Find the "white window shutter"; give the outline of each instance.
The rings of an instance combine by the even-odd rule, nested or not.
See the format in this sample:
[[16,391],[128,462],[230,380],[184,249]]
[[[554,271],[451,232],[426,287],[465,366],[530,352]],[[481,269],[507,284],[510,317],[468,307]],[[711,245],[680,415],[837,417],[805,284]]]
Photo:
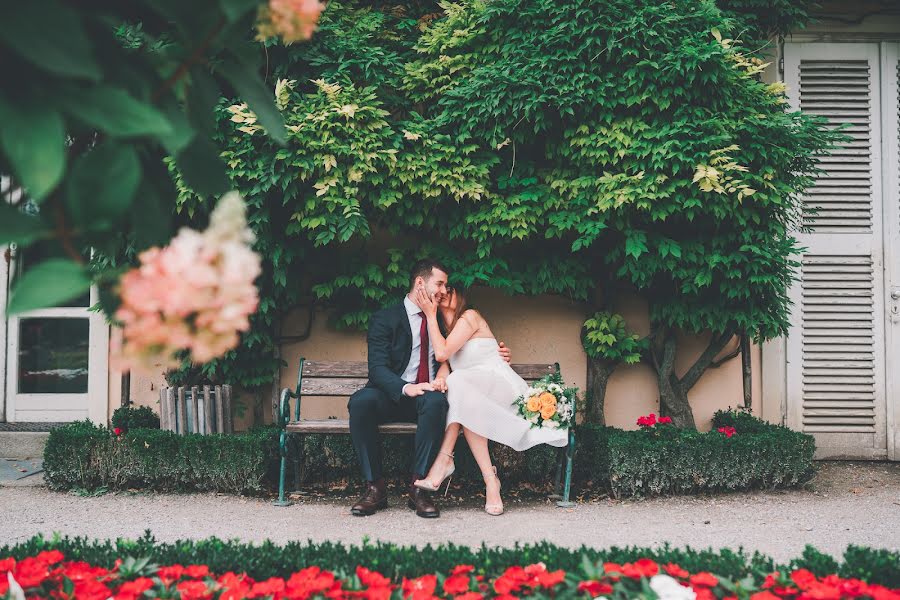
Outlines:
[[871,43],[785,44],[785,78],[792,107],[827,118],[836,128],[839,123],[851,124],[845,131],[853,139],[819,162],[823,172],[805,198],[804,220],[812,232],[796,234],[807,251],[801,260],[800,281],[791,288],[793,305],[792,326],[787,342],[788,425],[816,436],[819,457],[886,458],[885,407],[884,299],[882,212],[881,86],[879,45]]

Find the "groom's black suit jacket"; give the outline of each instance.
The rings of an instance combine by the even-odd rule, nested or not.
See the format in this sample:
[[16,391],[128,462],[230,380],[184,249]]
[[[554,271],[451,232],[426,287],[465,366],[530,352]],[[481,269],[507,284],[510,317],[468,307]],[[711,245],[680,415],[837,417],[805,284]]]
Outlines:
[[395,402],[399,402],[403,396],[402,389],[408,382],[401,378],[410,360],[412,348],[412,333],[405,305],[402,302],[374,313],[370,319],[367,337],[368,349],[368,369],[369,381],[367,386],[379,389]]

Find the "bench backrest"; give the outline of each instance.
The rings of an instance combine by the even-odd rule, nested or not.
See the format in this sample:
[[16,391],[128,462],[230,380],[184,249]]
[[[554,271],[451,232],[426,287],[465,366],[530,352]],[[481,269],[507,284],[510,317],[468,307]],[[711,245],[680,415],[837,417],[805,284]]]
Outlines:
[[[340,397],[347,398],[355,392],[365,386],[368,380],[368,367],[366,362],[360,361],[320,361],[301,359],[299,368],[298,381],[299,395],[306,396]],[[557,372],[559,366],[555,364],[512,364],[511,366],[525,381],[534,381],[546,375]]]

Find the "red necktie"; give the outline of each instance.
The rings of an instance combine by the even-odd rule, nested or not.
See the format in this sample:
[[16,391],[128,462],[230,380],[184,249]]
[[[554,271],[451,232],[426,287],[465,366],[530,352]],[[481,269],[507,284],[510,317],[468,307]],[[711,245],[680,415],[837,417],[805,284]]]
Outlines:
[[426,383],[430,381],[429,354],[427,323],[424,313],[421,312],[417,314],[422,318],[420,330],[420,361],[417,374],[416,383]]

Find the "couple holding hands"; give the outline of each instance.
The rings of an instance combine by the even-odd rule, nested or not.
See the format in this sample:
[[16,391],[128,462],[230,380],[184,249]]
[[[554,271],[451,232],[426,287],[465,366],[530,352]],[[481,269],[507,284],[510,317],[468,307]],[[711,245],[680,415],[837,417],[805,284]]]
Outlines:
[[568,433],[563,429],[538,429],[517,413],[512,403],[528,389],[528,384],[509,366],[510,350],[496,339],[483,315],[467,306],[465,292],[448,284],[449,272],[440,262],[428,259],[418,261],[411,270],[409,291],[402,303],[381,310],[371,317],[367,336],[369,382],[351,397],[348,405],[352,441],[367,483],[364,495],[352,506],[351,514],[364,517],[387,507],[387,490],[383,475],[379,424],[391,422],[416,422],[415,452],[408,504],[420,517],[433,518],[441,515],[431,496],[454,472],[453,451],[461,430],[486,482],[486,513],[499,516],[503,511],[499,480],[488,450],[488,439],[521,451],[539,444],[566,446]]

